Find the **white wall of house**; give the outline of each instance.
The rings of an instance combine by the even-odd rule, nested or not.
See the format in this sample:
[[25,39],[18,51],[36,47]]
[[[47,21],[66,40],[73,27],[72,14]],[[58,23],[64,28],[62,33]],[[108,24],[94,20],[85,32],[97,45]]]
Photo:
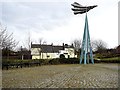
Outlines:
[[40,56],[38,55],[32,55],[32,59],[40,59]]
[[61,54],[64,54],[65,56],[65,58],[72,58],[77,57],[74,52],[74,48],[65,48],[65,50],[59,50],[59,53],[41,53],[40,55],[39,51],[40,53],[40,49],[38,48],[31,48],[31,51],[32,59],[48,59],[59,58]]
[[71,58],[74,58],[75,57],[75,53],[74,48],[65,48],[65,50],[68,54],[70,59]]
[[38,48],[31,48],[31,55],[39,55],[39,51],[42,49]]
[[64,50],[59,50],[59,56],[62,54],[66,57],[64,58],[68,58],[68,52],[67,52]]
[[59,54],[57,53],[41,53],[41,55],[32,55],[32,59],[48,59],[59,58]]
[[40,50],[39,48],[31,48],[31,51],[32,59],[46,59],[59,58],[59,53],[40,53],[39,54]]
[[65,48],[65,50],[60,50],[60,54],[64,54],[65,56],[65,58],[72,58],[76,57],[75,53],[73,52],[75,52],[74,48]]

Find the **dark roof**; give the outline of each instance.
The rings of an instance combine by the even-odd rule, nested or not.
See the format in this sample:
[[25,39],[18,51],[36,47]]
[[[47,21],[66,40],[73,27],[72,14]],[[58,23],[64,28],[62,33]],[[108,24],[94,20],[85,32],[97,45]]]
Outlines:
[[17,52],[16,53],[16,54],[20,54],[27,55],[31,55],[31,51],[19,51]]
[[64,50],[64,47],[62,46],[53,46],[53,51],[55,52],[59,52],[59,50]]
[[63,46],[59,46],[47,45],[34,44],[33,45],[32,43],[31,48],[41,48],[42,51],[40,52],[46,53],[50,53],[59,52],[59,50],[63,50],[64,49]]
[[74,48],[73,43],[72,45],[64,44],[63,42],[63,47],[66,48]]
[[120,45],[116,48],[119,49],[120,49]]
[[118,53],[120,54],[120,45],[116,48],[117,52]]

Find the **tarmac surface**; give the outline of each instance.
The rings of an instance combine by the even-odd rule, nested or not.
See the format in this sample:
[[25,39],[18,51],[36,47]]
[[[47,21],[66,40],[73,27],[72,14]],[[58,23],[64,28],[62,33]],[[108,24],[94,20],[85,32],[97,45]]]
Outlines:
[[5,88],[118,88],[118,64],[86,64],[88,65],[80,64],[69,64],[65,65],[49,65],[33,67],[19,68],[15,69],[3,70],[2,73],[2,87]]

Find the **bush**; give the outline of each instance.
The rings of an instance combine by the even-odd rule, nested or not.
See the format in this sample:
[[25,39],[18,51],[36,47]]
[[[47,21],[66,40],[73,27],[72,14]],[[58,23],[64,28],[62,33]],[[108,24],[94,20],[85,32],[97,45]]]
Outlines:
[[19,60],[21,59],[17,60],[8,60],[4,59],[2,62],[2,70],[4,68],[8,68],[6,69],[13,67],[11,68],[16,67],[16,68],[21,67],[21,69],[24,65],[24,67],[28,66],[26,67],[32,66],[41,65],[45,65],[49,64],[49,60],[39,59],[31,60],[33,59],[27,60]]
[[57,64],[60,64],[59,59],[51,59],[49,62],[49,64],[55,64],[53,65]]
[[36,59],[36,61],[38,61],[41,65],[45,65],[49,64],[49,59]]
[[62,59],[60,58],[59,60],[61,64],[78,64],[79,63],[79,59],[77,58],[66,58]]
[[55,59],[51,59],[49,62],[49,64],[55,65],[56,64],[78,64],[79,63],[79,59],[77,58],[57,58]]

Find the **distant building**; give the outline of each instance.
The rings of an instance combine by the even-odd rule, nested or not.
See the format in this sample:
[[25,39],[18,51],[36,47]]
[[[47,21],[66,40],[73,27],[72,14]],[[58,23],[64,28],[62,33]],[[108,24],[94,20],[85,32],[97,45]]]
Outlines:
[[60,55],[64,56],[66,58],[72,58],[76,57],[75,52],[73,45],[69,45],[65,44],[65,46],[63,43],[63,46],[57,46],[59,45],[54,46],[53,44],[49,45],[41,44],[42,45],[38,44],[32,44],[31,42],[31,51],[32,59],[47,59],[60,58]]
[[120,54],[120,44],[116,49],[118,54]]

